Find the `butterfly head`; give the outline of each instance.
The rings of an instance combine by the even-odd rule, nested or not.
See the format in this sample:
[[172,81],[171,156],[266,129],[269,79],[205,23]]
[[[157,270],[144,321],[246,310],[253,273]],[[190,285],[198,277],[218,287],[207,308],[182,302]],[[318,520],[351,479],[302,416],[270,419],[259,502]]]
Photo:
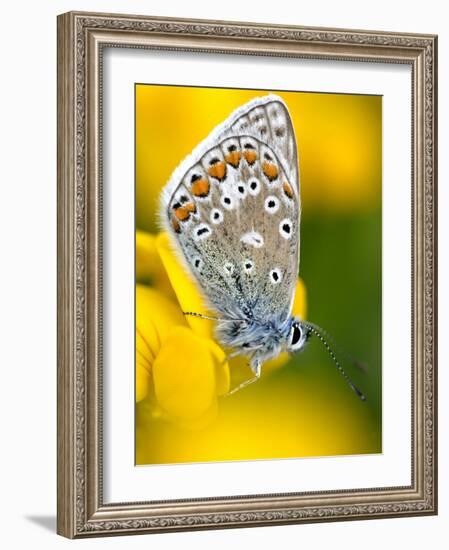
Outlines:
[[292,317],[290,320],[288,332],[286,336],[286,346],[288,352],[297,352],[303,349],[303,348],[306,343],[310,333],[298,317]]

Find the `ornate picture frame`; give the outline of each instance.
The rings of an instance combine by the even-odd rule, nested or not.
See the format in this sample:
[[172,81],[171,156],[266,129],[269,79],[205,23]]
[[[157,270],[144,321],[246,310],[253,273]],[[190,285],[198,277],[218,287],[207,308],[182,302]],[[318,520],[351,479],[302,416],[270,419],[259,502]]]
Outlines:
[[[313,28],[246,23],[71,12],[58,16],[58,473],[58,533],[69,538],[201,529],[210,529],[358,519],[428,515],[437,513],[437,238],[436,230],[437,202],[437,36],[429,35]],[[323,60],[331,62],[376,63],[408,66],[411,71],[411,228],[411,313],[411,355],[404,358],[411,371],[411,438],[410,459],[411,481],[409,485],[352,489],[253,494],[241,496],[223,495],[201,498],[153,499],[150,490],[146,501],[105,502],[103,376],[104,372],[103,219],[103,53],[108,48],[134,50],[200,52],[204,54],[233,54],[250,57],[265,56],[293,59]]]

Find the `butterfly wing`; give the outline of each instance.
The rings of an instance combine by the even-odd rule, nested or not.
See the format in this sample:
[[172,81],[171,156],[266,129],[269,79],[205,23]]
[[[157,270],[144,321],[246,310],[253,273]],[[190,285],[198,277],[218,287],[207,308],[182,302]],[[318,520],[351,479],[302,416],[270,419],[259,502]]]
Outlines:
[[[260,106],[250,102],[247,112],[241,108],[199,146],[190,157],[178,168],[164,192],[161,214],[190,271],[197,280],[208,303],[225,317],[252,318],[263,321],[286,319],[290,312],[293,299],[298,267],[299,241],[299,195],[296,166],[291,167],[281,151],[290,136],[283,142],[266,144],[261,138],[261,132],[253,127],[237,130],[234,125],[240,125],[259,113]],[[270,131],[276,125],[271,122]],[[282,103],[277,102],[288,113]]]
[[295,134],[291,118],[286,105],[280,97],[271,94],[260,98],[254,99],[235,111],[223,125],[223,131],[227,132],[228,128],[238,134],[248,133],[270,145],[274,150],[285,162],[293,181],[292,185],[299,191],[299,182],[297,148]]

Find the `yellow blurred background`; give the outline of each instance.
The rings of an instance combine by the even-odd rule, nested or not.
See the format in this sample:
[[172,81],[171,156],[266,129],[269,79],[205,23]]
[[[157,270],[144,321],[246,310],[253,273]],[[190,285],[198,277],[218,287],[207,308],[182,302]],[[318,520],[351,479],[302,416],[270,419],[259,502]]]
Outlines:
[[[140,241],[153,239],[159,229],[156,216],[160,191],[183,158],[236,108],[255,97],[271,93],[279,94],[288,106],[296,132],[299,156],[302,210],[300,271],[308,294],[307,318],[333,333],[339,344],[367,363],[368,372],[346,369],[368,396],[367,403],[361,402],[344,382],[324,349],[315,343],[280,367],[263,373],[260,381],[230,397],[218,397],[213,414],[205,422],[188,424],[175,421],[162,413],[151,385],[151,366],[149,372],[148,393],[136,403],[136,464],[147,464],[302,457],[381,452],[381,186],[382,156],[382,98],[378,96],[163,86],[138,84],[135,89],[136,111],[136,227]],[[145,247],[138,247],[136,271],[139,288],[155,290],[182,311],[164,270]],[[183,355],[179,352],[175,383],[182,389]],[[159,270],[154,278],[141,268],[146,262]]]

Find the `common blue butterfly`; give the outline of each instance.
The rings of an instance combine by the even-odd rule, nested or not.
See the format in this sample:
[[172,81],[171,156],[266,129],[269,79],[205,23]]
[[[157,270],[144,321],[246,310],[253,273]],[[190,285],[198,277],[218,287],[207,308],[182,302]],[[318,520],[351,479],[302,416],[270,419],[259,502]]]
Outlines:
[[[297,145],[292,121],[286,103],[279,97],[271,94],[250,101],[236,110],[205,139],[175,170],[161,195],[161,218],[182,261],[197,282],[208,305],[217,315],[216,337],[222,345],[233,350],[231,356],[247,355],[254,377],[234,389],[231,393],[259,378],[263,362],[275,357],[282,351],[295,352],[302,350],[311,334],[318,337],[351,387],[364,400],[363,395],[347,376],[329,343],[329,336],[316,325],[291,315],[299,263],[300,202]],[[209,319],[200,312],[184,312]]]

